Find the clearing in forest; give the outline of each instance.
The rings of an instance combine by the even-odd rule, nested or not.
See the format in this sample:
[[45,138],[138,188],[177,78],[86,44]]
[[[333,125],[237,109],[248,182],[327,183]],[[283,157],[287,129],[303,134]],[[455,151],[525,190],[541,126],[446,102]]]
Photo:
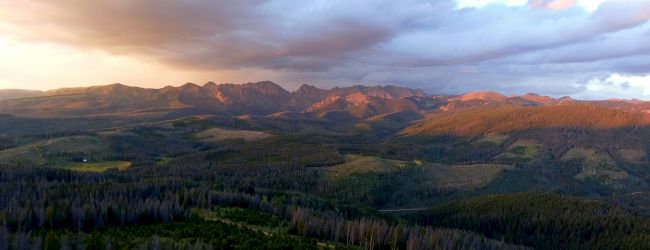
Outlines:
[[515,168],[511,165],[495,164],[475,164],[471,165],[434,165],[429,168],[427,172],[432,176],[434,185],[440,188],[451,188],[455,189],[478,188],[486,186],[495,179],[502,173],[507,170],[511,170]]
[[[449,188],[456,189],[477,188],[485,186],[495,179],[504,171],[514,169],[512,165],[493,164],[453,165],[448,165],[428,163],[417,160],[412,162],[407,161],[393,160],[370,156],[346,155],[346,163],[327,168],[330,177],[344,178],[356,173],[375,173],[379,174],[411,170],[409,173],[424,177],[424,185],[428,185],[438,188]],[[414,183],[403,183],[406,185],[411,185]]]
[[347,176],[354,173],[365,173],[369,172],[378,173],[383,173],[396,171],[409,165],[415,165],[415,163],[408,162],[404,161],[384,159],[379,157],[355,155],[345,155],[346,162],[342,164],[328,168],[334,175],[338,177],[342,177]]
[[260,140],[271,136],[271,134],[264,132],[259,131],[243,130],[228,130],[220,128],[211,128],[198,133],[194,136],[199,140],[203,142],[215,142],[230,139],[243,139],[247,141]]
[[89,172],[104,172],[110,170],[123,170],[127,169],[131,167],[132,163],[127,161],[104,161],[100,162],[76,162],[66,163],[60,167],[76,171]]

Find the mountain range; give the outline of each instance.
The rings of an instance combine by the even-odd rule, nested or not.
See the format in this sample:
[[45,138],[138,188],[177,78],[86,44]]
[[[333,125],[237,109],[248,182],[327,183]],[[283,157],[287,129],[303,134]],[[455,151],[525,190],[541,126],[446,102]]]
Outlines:
[[169,86],[158,89],[152,89],[128,86],[119,84],[78,88],[65,88],[46,91],[11,90],[0,90],[0,114],[30,117],[84,116],[88,115],[121,114],[156,110],[193,112],[198,114],[259,115],[268,115],[280,112],[292,112],[322,116],[329,112],[346,112],[353,117],[364,118],[408,110],[424,115],[459,111],[513,107],[549,106],[575,104],[579,103],[632,112],[650,112],[650,102],[614,99],[599,101],[578,101],[569,97],[557,98],[532,94],[508,96],[495,92],[473,92],[455,96],[437,95],[430,95],[421,90],[394,86],[365,86],[359,85],[329,89],[323,89],[310,85],[303,85],[295,91],[291,92],[270,81],[241,84],[217,84],[209,82],[201,86],[191,83],[176,87]]
[[24,116],[50,116],[65,115],[69,116],[129,112],[160,109],[176,110],[185,109],[201,110],[208,113],[249,114],[264,115],[284,111],[308,111],[313,112],[366,105],[376,108],[388,109],[403,102],[401,98],[423,98],[427,96],[423,91],[394,86],[374,87],[356,86],[326,90],[303,84],[297,91],[290,92],[274,83],[266,81],[257,83],[235,84],[216,84],[209,82],[201,86],[190,83],[177,87],[168,86],[160,89],[148,89],[117,84],[80,88],[67,88],[41,92],[24,91],[20,92],[15,90],[1,91],[0,113]]

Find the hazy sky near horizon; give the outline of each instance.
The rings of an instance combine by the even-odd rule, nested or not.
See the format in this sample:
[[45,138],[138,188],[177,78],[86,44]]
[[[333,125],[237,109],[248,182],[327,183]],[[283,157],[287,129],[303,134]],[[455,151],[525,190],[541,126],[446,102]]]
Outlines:
[[627,98],[650,99],[650,0],[354,0],[321,0],[307,1],[285,0],[125,0],[100,1],[72,0],[0,0],[0,88],[49,89],[64,87],[121,83],[146,87],[159,87],[189,82],[202,83],[207,81],[240,83],[272,80],[291,90],[304,83],[325,87],[359,84],[390,84],[421,88],[432,94],[453,94],[479,90],[492,90],[510,94],[533,92],[556,96],[569,95],[584,99]]

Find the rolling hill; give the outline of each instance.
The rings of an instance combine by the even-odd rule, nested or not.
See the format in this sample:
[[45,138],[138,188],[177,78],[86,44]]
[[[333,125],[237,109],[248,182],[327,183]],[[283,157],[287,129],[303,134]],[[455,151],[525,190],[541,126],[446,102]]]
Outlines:
[[0,90],[0,101],[8,100],[13,99],[17,99],[31,97],[39,96],[45,94],[41,91],[31,90],[11,89],[3,89],[5,90]]

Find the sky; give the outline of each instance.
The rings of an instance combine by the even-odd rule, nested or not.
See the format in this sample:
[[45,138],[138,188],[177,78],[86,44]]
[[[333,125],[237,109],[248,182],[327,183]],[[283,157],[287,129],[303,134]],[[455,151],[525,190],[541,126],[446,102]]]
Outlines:
[[73,0],[0,0],[0,88],[40,89],[120,83],[151,88],[194,82],[240,83],[271,80],[291,90],[304,83],[326,88],[336,86],[389,84],[423,89],[432,94],[458,94],[473,91],[490,90],[510,94],[537,93],[554,96],[570,96],[583,99],[627,98],[650,99],[650,0],[350,0],[123,0],[101,1]]

